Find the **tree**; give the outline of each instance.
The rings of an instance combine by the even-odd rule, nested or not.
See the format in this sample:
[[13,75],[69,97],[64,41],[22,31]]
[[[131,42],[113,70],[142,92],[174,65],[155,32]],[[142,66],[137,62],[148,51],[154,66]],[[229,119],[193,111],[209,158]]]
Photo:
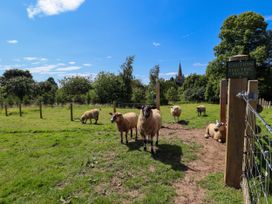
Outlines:
[[176,88],[172,87],[170,88],[169,88],[166,94],[167,96],[168,101],[173,101],[174,102],[178,100],[178,92]]
[[11,69],[13,70],[8,70],[4,72],[3,76],[0,81],[1,85],[3,88],[5,93],[5,97],[9,97],[18,98],[18,100],[22,102],[24,97],[27,96],[32,99],[35,95],[36,85],[33,79],[32,80],[32,75],[27,71],[15,69]]
[[140,80],[134,79],[132,82],[132,97],[131,99],[133,103],[144,103],[145,101],[145,97],[146,87],[142,84]]
[[75,102],[82,103],[86,102],[86,95],[91,88],[91,83],[89,79],[84,77],[78,76],[74,76],[76,77],[66,77],[62,80],[60,82],[62,88],[64,93],[65,94],[69,97],[66,97],[71,100],[71,99],[75,101]]
[[134,56],[129,56],[128,58],[127,56],[125,63],[124,62],[121,66],[121,71],[120,75],[122,83],[122,94],[123,92],[122,101],[125,102],[129,102],[131,101],[132,91],[132,81],[134,77],[133,76],[133,68]]
[[58,86],[54,79],[51,77],[49,77],[46,81],[42,82],[39,83],[40,92],[40,96],[42,96],[42,100],[44,104],[49,104],[53,105],[55,103],[56,97],[56,93],[58,89]]
[[194,74],[192,74],[187,77],[186,77],[182,87],[183,98],[187,101],[204,101],[205,99],[205,88],[207,83],[207,79],[206,76],[202,75]]
[[156,83],[159,78],[160,67],[159,65],[155,65],[150,71],[149,77],[150,81],[149,85],[150,83],[150,87],[151,86],[155,87]]
[[[225,76],[225,63],[231,56],[239,54],[246,54],[250,56],[250,58],[255,59],[257,63],[257,78],[259,81],[259,87],[260,97],[264,97],[267,100],[272,100],[272,86],[270,81],[271,79],[271,60],[272,52],[271,31],[267,31],[267,24],[262,16],[253,12],[246,12],[239,15],[234,15],[227,18],[223,24],[219,36],[221,40],[219,44],[214,48],[216,57],[217,57],[215,61],[211,62],[207,68],[207,72],[209,72],[208,83],[205,96],[210,101],[218,101],[219,97],[219,85],[215,85]],[[215,72],[209,70],[216,70]]]
[[122,91],[121,82],[122,84],[120,77],[115,75],[112,73],[110,73],[100,72],[97,76],[93,85],[95,92],[95,94],[99,103],[111,103],[120,99],[122,95]]

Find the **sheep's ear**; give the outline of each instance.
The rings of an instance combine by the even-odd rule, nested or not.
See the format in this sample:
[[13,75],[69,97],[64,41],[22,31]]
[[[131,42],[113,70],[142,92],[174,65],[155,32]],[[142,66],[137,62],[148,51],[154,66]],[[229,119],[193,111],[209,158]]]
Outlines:
[[113,115],[114,114],[110,112],[109,115]]
[[217,125],[219,123],[217,119],[216,122]]

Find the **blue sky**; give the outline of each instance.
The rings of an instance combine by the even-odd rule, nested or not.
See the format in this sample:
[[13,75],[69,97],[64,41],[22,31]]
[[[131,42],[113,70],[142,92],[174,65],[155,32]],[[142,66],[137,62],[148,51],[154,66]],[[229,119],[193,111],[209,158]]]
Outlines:
[[167,78],[176,74],[180,60],[184,74],[196,73],[205,74],[206,65],[214,58],[213,48],[219,41],[218,36],[222,23],[230,15],[237,14],[247,11],[253,11],[265,16],[270,28],[272,23],[272,2],[268,0],[183,0],[14,0],[0,2],[0,25],[1,29],[0,42],[0,75],[7,69],[12,68],[29,69],[36,80],[40,81],[52,76],[57,79],[73,75],[93,76],[101,71],[119,72],[120,66],[128,55],[135,55],[134,75],[146,83],[150,68],[157,64],[161,65],[161,76]]

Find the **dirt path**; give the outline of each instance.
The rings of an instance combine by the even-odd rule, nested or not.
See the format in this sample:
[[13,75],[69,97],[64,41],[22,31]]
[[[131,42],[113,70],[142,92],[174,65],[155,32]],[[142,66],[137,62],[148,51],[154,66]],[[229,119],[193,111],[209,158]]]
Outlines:
[[177,124],[168,124],[162,129],[160,134],[169,137],[177,137],[181,139],[185,142],[191,142],[193,141],[203,146],[201,150],[198,154],[197,160],[191,162],[187,165],[189,168],[185,173],[185,178],[179,181],[175,184],[176,190],[177,195],[175,199],[175,203],[180,204],[198,204],[203,202],[205,192],[197,183],[205,177],[211,173],[216,172],[223,172],[224,170],[225,148],[225,144],[221,144],[212,139],[204,139],[204,129],[192,129],[188,130]]

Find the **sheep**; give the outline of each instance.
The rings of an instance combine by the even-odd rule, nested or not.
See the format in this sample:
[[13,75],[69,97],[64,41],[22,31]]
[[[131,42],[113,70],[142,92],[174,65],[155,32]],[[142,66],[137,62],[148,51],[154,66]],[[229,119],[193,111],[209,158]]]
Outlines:
[[137,126],[138,118],[137,114],[133,112],[130,112],[125,114],[117,113],[109,113],[112,117],[111,116],[111,121],[112,123],[116,122],[118,130],[119,130],[121,139],[121,143],[123,143],[123,132],[125,132],[126,140],[126,144],[128,144],[128,141],[127,136],[129,129],[131,133],[131,139],[132,137],[133,128],[135,128],[136,133],[136,137],[135,139],[137,142]]
[[180,116],[182,111],[180,107],[181,106],[174,105],[176,106],[172,106],[170,110],[171,114],[174,118],[175,123],[176,122],[176,118],[177,118],[179,122],[179,118]]
[[200,105],[196,107],[198,115],[199,116],[201,116],[203,112],[203,115],[207,115],[206,114],[206,107],[204,105]]
[[80,119],[80,122],[81,120],[82,124],[86,124],[86,123],[88,119],[90,120],[90,124],[92,123],[92,119],[96,120],[95,121],[95,123],[96,125],[99,118],[99,110],[102,110],[100,109],[93,109],[85,112],[84,112]]
[[221,143],[225,141],[225,138],[224,138],[222,133],[225,129],[226,128],[224,123],[216,121],[216,123],[211,123],[207,126],[205,134],[205,138],[207,138],[211,137]]
[[156,146],[158,146],[158,143],[159,131],[161,127],[161,118],[160,111],[154,106],[146,105],[148,106],[145,106],[139,107],[140,111],[137,128],[144,140],[144,148],[145,152],[147,149],[146,145],[148,140],[148,137],[150,137],[151,145],[151,153],[154,154],[153,143],[153,138],[156,134]]

